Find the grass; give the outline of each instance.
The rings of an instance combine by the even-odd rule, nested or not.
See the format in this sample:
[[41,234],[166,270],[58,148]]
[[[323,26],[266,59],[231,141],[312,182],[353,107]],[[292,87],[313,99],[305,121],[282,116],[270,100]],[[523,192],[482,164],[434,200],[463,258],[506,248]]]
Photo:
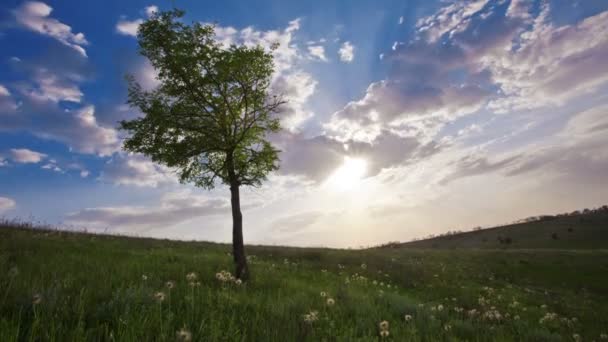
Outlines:
[[[523,250],[383,248],[364,250],[308,249],[280,247],[247,247],[253,279],[246,284],[218,280],[215,273],[232,268],[229,246],[220,244],[141,239],[25,229],[2,228],[0,232],[0,341],[175,341],[180,331],[188,332],[195,341],[545,341],[600,340],[608,331],[608,250]],[[381,338],[379,323],[385,320],[389,323],[389,337]],[[304,315],[317,310],[316,320],[308,323]],[[161,303],[154,296],[161,291],[167,296]],[[197,280],[185,279],[189,272],[197,273]],[[327,304],[328,297],[336,301],[332,307]],[[167,281],[175,282],[172,290],[167,287]]]
[[608,248],[608,210],[601,209],[595,212],[565,216],[549,216],[543,220],[506,225],[497,227],[448,235],[417,241],[393,245],[401,247],[426,248],[477,248],[500,249],[597,249]]

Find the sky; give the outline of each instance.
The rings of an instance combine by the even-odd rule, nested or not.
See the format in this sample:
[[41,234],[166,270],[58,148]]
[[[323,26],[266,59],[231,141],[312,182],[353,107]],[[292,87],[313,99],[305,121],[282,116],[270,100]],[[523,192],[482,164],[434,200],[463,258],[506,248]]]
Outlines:
[[270,46],[278,42],[271,91],[289,100],[279,113],[284,130],[268,138],[281,150],[281,166],[261,187],[241,189],[245,243],[340,247],[358,247],[510,222],[533,215],[561,213],[608,203],[608,4],[605,0],[397,1],[182,1],[4,1],[0,6],[0,216],[48,223],[68,229],[84,229],[95,232],[187,240],[232,241],[229,190],[220,184],[211,192],[178,182],[175,171],[152,162],[145,156],[123,152],[121,145],[126,133],[117,129],[117,122],[143,115],[127,105],[126,75],[133,75],[145,90],[158,86],[155,69],[137,52],[137,27],[156,12],[177,7],[187,11],[183,21],[213,24],[219,43]]

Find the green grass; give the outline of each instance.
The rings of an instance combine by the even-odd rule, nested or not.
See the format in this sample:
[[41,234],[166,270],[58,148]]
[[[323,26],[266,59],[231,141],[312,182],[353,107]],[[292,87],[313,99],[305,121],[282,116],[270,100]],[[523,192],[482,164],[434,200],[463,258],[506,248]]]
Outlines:
[[[273,247],[247,247],[253,279],[247,284],[224,283],[215,278],[218,271],[233,270],[228,246],[208,243],[181,242],[4,228],[0,232],[0,341],[175,341],[180,329],[185,328],[196,341],[571,341],[577,333],[583,341],[600,340],[601,334],[608,333],[608,253],[604,250],[548,250],[418,249],[406,248],[355,250],[312,249]],[[378,324],[385,319],[390,325],[388,338],[380,339]],[[196,271],[201,286],[190,286],[185,275]],[[318,311],[318,320],[308,324],[302,316],[313,310]],[[161,291],[168,295],[162,303],[155,300],[154,294]],[[329,307],[320,292],[335,300],[335,305]],[[555,319],[539,321],[548,313],[556,313]],[[166,281],[175,281],[175,288],[168,290]],[[500,320],[488,317],[495,312],[500,313]],[[34,295],[39,295],[40,303],[34,304]],[[405,315],[412,315],[411,321],[406,322]]]

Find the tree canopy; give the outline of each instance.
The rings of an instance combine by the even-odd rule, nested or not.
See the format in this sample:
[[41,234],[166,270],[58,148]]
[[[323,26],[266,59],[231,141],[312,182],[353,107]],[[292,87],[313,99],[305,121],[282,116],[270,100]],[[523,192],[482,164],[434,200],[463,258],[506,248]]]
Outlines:
[[274,115],[284,101],[278,96],[271,96],[269,90],[274,66],[271,52],[260,46],[233,45],[226,47],[216,40],[213,26],[196,23],[186,25],[180,21],[184,11],[175,10],[160,13],[141,25],[138,34],[140,53],[147,57],[158,74],[159,86],[152,90],[145,90],[130,75],[128,104],[140,109],[144,116],[130,121],[122,121],[120,126],[131,134],[124,144],[126,150],[145,154],[154,161],[177,169],[182,182],[191,182],[198,186],[209,189],[214,187],[217,180],[229,185],[260,185],[268,173],[278,168],[278,151],[266,138],[267,134],[281,129],[279,119]]

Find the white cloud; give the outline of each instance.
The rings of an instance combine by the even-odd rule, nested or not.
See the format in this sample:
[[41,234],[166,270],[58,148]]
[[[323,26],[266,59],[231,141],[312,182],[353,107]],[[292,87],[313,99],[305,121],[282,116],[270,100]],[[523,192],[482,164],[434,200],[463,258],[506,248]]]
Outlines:
[[325,51],[324,47],[319,45],[314,45],[316,46],[308,46],[308,52],[311,59],[319,60],[320,61],[327,62],[328,60],[325,55]]
[[54,73],[44,68],[40,68],[36,70],[33,80],[36,84],[36,87],[22,89],[22,92],[26,95],[38,101],[50,100],[54,102],[65,101],[69,101],[79,103],[84,95],[76,84],[73,83],[72,80],[61,77]]
[[151,17],[160,10],[159,9],[156,5],[151,5],[146,7],[145,8],[145,12],[147,17]]
[[119,20],[116,25],[116,32],[121,34],[135,37],[137,34],[139,27],[143,22],[143,19],[138,19],[130,21],[128,20],[122,19],[124,20]]
[[27,149],[24,148],[20,149],[10,149],[11,156],[13,161],[19,163],[38,163],[48,156],[45,154],[34,151]]
[[431,16],[422,18],[417,21],[417,27],[419,32],[425,33],[431,42],[435,42],[444,34],[449,32],[451,36],[456,33],[464,31],[468,26],[471,20],[471,16],[483,9],[489,0],[475,0],[477,1],[455,2],[442,8],[435,14]]
[[88,43],[83,33],[73,33],[71,27],[55,19],[50,17],[53,8],[42,2],[34,1],[29,1],[24,3],[19,7],[13,11],[18,23],[30,30],[53,38],[65,45],[70,47],[85,57],[87,56],[85,49],[81,46],[86,46]]
[[481,65],[491,71],[493,81],[499,85],[505,96],[492,102],[491,108],[501,111],[537,108],[548,105],[562,105],[579,95],[595,91],[599,86],[608,82],[608,27],[608,10],[587,18],[576,24],[555,26],[549,21],[550,8],[546,4],[539,16],[535,18],[531,30],[524,31],[510,49],[506,49],[502,53],[482,59]]
[[0,84],[0,97],[7,97],[11,95],[8,89],[4,86]]
[[317,82],[310,74],[302,71],[296,71],[292,73],[287,73],[278,77],[272,85],[276,92],[282,94],[287,103],[280,108],[280,115],[282,123],[282,127],[295,132],[299,126],[305,121],[314,115],[312,112],[306,109],[306,104],[310,96],[314,93]]
[[1,197],[0,195],[0,213],[2,213],[12,209],[16,207],[16,203],[13,199],[6,197]]
[[354,58],[354,46],[348,41],[347,41],[343,43],[338,52],[341,61],[346,62],[352,62]]
[[141,187],[157,187],[164,184],[173,184],[177,183],[177,177],[169,168],[156,164],[146,157],[139,155],[117,155],[107,162],[99,178],[101,181],[108,182],[118,185],[131,185]]
[[200,217],[229,213],[230,206],[229,201],[223,198],[210,198],[206,196],[193,194],[189,191],[166,193],[161,199],[160,205],[151,207],[132,206],[87,208],[67,215],[66,219],[70,224],[85,225],[89,228],[98,229],[109,228],[114,231],[125,230],[132,233],[136,229],[147,230],[158,228],[167,228]]
[[[136,37],[139,27],[144,21],[144,19],[140,18],[132,20],[128,20],[123,17],[117,23],[115,27],[117,33],[129,36]],[[143,12],[145,13],[146,17],[150,18],[160,10],[156,5],[151,5],[144,8]]]

